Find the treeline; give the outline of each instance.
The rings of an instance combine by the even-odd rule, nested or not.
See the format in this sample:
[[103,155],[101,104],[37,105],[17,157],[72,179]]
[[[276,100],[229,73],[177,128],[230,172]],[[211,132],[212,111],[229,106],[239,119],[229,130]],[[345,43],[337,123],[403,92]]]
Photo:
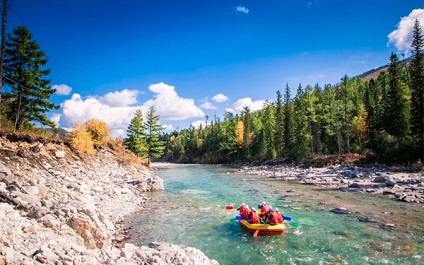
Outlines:
[[284,93],[277,91],[276,101],[266,103],[262,110],[253,112],[246,106],[239,116],[226,112],[223,121],[216,117],[210,122],[206,118],[206,126],[197,129],[193,127],[164,135],[163,139],[167,144],[164,159],[175,162],[200,162],[211,163],[240,161],[244,162],[273,160],[278,161],[295,162],[318,155],[358,153],[372,155],[383,161],[398,163],[408,161],[416,161],[424,158],[424,42],[420,23],[416,20],[413,32],[412,57],[409,63],[399,61],[396,54],[391,55],[388,70],[381,72],[377,78],[368,81],[358,78],[343,77],[339,85],[311,86],[298,86],[296,94],[292,97],[291,89],[287,83]]

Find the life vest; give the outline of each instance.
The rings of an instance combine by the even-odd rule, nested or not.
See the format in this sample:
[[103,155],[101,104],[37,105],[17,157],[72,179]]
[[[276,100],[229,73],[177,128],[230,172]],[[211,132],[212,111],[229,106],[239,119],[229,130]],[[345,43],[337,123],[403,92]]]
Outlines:
[[242,205],[236,210],[239,210],[239,213],[241,216],[243,212],[246,207],[247,206]]
[[279,224],[283,223],[283,217],[281,213],[280,212],[276,212],[277,216],[277,220],[276,218],[277,222],[277,224]]
[[276,212],[271,212],[269,216],[269,222],[272,224],[277,224],[278,216]]
[[259,223],[259,216],[257,212],[255,211],[251,211],[249,215],[250,223]]
[[270,209],[269,210],[269,206],[265,205],[262,205],[261,210],[261,214],[266,214]]
[[243,211],[241,214],[242,218],[244,219],[248,219],[249,214],[250,212],[250,208],[249,210],[246,206],[245,208],[244,206]]

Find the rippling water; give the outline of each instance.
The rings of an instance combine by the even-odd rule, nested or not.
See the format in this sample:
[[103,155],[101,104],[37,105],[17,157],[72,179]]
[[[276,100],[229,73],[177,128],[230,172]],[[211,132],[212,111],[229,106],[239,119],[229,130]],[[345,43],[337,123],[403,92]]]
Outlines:
[[[193,165],[167,165],[158,168],[157,175],[164,179],[166,191],[147,194],[162,202],[161,208],[153,209],[147,214],[134,215],[128,218],[127,225],[132,227],[132,238],[130,242],[137,244],[147,244],[151,242],[167,242],[183,246],[190,246],[200,249],[209,257],[217,260],[222,264],[276,264],[424,264],[424,230],[423,226],[424,210],[422,205],[396,202],[383,198],[323,189],[257,176],[239,174],[234,169],[217,166]],[[296,228],[287,224],[288,229],[284,235],[260,236],[255,239],[236,222],[229,222],[237,214],[237,210],[225,210],[225,205],[234,205],[236,209],[242,202],[256,207],[262,200],[281,210],[285,216],[289,216],[300,226]],[[345,206],[355,213],[347,215],[338,215],[329,211],[336,206]],[[361,222],[359,217],[370,217],[378,222]],[[396,228],[386,228],[380,223],[394,223]]]

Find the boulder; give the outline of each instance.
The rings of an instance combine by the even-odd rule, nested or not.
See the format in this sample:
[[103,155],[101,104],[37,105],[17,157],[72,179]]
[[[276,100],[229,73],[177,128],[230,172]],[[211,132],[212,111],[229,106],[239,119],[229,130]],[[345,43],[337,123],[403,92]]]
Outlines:
[[374,178],[373,181],[375,183],[386,183],[387,179],[385,177],[381,176],[378,176]]
[[16,179],[14,175],[12,173],[10,169],[5,166],[4,165],[0,160],[0,181],[6,183],[8,185],[12,183]]
[[332,209],[331,212],[339,214],[350,214],[351,212],[347,209],[343,207],[339,207]]

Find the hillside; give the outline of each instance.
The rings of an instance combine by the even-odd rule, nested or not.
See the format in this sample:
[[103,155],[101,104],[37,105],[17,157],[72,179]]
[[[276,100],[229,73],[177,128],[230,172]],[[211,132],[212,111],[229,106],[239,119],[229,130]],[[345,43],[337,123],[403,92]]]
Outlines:
[[120,229],[123,217],[136,211],[148,211],[147,202],[152,203],[143,193],[163,189],[163,180],[153,175],[153,170],[142,165],[128,164],[117,156],[112,149],[98,149],[96,155],[82,159],[61,140],[51,140],[11,134],[0,135],[0,264],[150,264],[154,262],[158,264],[181,264],[185,262],[200,264],[218,264],[210,260],[198,250],[191,248],[182,248],[168,244],[156,244],[154,248],[129,244],[123,242],[129,235]]

